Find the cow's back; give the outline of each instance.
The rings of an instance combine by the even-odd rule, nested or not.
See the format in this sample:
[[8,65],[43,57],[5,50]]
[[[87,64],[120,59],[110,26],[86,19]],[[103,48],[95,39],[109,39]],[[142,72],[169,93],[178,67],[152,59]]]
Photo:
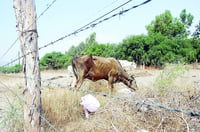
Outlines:
[[101,68],[101,72],[105,72],[103,73],[108,74],[108,72],[113,71],[115,75],[116,73],[118,77],[122,78],[129,79],[129,75],[128,74],[123,68],[120,62],[116,59],[112,57],[107,58],[95,56],[95,57],[92,58],[97,58],[96,61],[94,61],[95,64],[99,63],[103,65],[102,67],[104,68],[99,67]]
[[117,73],[118,71],[118,65],[116,59],[112,58],[107,58],[95,56],[93,56],[93,64],[89,72],[88,73],[88,77],[86,77],[92,80],[106,79],[106,80],[108,79],[109,75],[112,71],[112,73]]
[[107,58],[103,57],[93,56],[93,62],[97,67],[98,65],[98,67],[100,71],[104,71],[104,72],[108,70],[114,69],[118,69],[119,65],[117,60],[116,59],[111,57]]

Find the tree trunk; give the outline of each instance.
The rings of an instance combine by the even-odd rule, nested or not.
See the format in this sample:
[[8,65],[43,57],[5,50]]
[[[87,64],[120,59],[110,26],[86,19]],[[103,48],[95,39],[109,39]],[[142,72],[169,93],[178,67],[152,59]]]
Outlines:
[[35,1],[33,0],[13,0],[15,13],[17,24],[16,26],[17,28],[20,42],[21,50],[23,57],[23,63],[22,61],[25,81],[25,86],[23,94],[24,94],[24,131],[27,132],[38,132],[40,131],[41,119],[41,111],[42,107],[41,100],[41,90],[40,92],[41,82],[39,65],[39,61],[38,46],[37,41],[38,33],[37,35],[36,16]]

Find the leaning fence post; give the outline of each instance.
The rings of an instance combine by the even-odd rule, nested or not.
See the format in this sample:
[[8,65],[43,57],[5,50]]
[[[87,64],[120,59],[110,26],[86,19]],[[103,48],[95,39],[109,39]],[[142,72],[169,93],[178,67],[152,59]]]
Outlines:
[[42,107],[41,100],[41,93],[40,89],[41,85],[40,73],[39,64],[39,59],[37,39],[38,37],[36,21],[36,16],[35,1],[33,0],[13,0],[14,8],[16,19],[17,25],[16,25],[18,32],[23,60],[22,65],[23,63],[23,69],[25,81],[25,86],[23,94],[24,94],[24,131],[27,132],[38,132],[40,131],[41,119],[41,111]]

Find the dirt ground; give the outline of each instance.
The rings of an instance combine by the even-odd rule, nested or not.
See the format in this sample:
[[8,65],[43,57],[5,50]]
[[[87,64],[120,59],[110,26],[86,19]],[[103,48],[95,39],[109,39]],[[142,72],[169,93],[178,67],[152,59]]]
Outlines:
[[[73,82],[74,78],[73,74],[66,70],[49,70],[47,71],[42,71],[41,73],[42,85],[42,89],[51,86],[49,87],[59,86],[63,88],[68,88],[72,82]],[[11,90],[16,88],[23,89],[24,85],[24,80],[23,75],[22,73],[18,73],[16,74],[1,74],[0,77],[0,110],[3,109],[3,105],[5,101],[5,97],[9,96],[6,94],[17,94],[21,95],[23,93],[14,93],[16,92]],[[151,70],[137,70],[129,71],[129,74],[134,74],[137,84],[140,89],[138,90],[147,89],[154,86],[153,85],[155,81],[155,80],[162,71],[163,70],[158,70],[155,69]],[[200,83],[200,70],[194,69],[190,69],[189,71],[185,72],[185,73],[181,78],[181,80],[179,80],[179,83],[185,83],[185,85],[190,85],[193,83]],[[85,79],[85,80],[81,88],[88,87],[88,89],[92,89],[95,88],[98,92],[98,88],[106,87],[107,85],[107,81],[102,80],[102,81],[93,82],[89,80]],[[121,83],[114,84],[115,90],[124,88],[128,88],[126,86]],[[180,81],[185,81],[183,82]]]
[[[16,74],[1,74],[0,77],[0,112],[1,114],[8,102],[9,96],[11,95],[18,96],[22,96],[22,93],[24,85],[24,80],[23,75],[22,73],[18,73]],[[42,89],[49,88],[59,87],[64,88],[69,88],[70,84],[72,83],[74,79],[73,74],[66,70],[50,70],[46,71],[42,71],[41,73],[42,83]],[[164,71],[162,70],[153,69],[151,70],[135,70],[129,71],[129,74],[134,74],[139,90],[135,92],[136,95],[139,91],[141,93],[146,89],[154,87],[154,85],[156,78]],[[200,70],[196,69],[189,69],[191,70],[187,71],[180,77],[175,80],[176,82],[181,84],[181,86],[188,86],[195,85],[195,86],[199,91],[200,89]],[[107,85],[107,81],[100,81],[94,82],[87,80],[85,80],[81,88],[82,89],[86,88],[89,89],[95,89],[95,91],[100,92],[108,92],[108,89],[106,89]],[[126,88],[124,89],[128,88],[127,87],[121,83],[118,83],[114,85],[116,94],[119,90]],[[0,113],[0,120],[1,120],[2,116]]]

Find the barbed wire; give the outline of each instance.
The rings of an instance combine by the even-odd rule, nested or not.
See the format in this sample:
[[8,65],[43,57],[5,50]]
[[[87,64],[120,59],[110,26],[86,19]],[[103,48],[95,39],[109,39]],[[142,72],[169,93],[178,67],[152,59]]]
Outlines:
[[[87,29],[87,27],[89,28],[94,26],[91,24],[97,21],[111,13],[125,5],[132,1],[133,0],[128,0],[128,1],[122,4],[108,12],[101,16],[93,20],[87,24],[74,31],[72,34],[76,34]],[[90,27],[87,26],[91,25]]]
[[200,112],[196,112],[191,110],[184,110],[176,108],[169,107],[154,103],[149,103],[145,100],[131,100],[125,97],[117,96],[110,95],[106,93],[91,91],[93,90],[89,90],[83,89],[85,90],[79,90],[86,93],[93,93],[98,94],[100,95],[109,97],[110,96],[111,98],[118,99],[122,100],[128,103],[135,104],[136,106],[139,105],[145,105],[150,106],[154,108],[161,108],[167,110],[176,112],[180,112],[191,116],[200,116]]
[[[144,2],[140,4],[134,6],[125,10],[123,10],[118,13],[116,13],[112,15],[109,17],[105,18],[102,20],[100,20],[100,19],[114,11],[120,8],[126,4],[132,1],[133,0],[130,0],[122,4],[114,9],[103,15],[94,20],[83,26],[79,28],[73,32],[62,37],[43,46],[44,47],[40,47],[39,50],[43,49],[44,48],[54,44],[59,41],[64,39],[73,35],[75,35],[88,29],[93,28],[99,24],[106,21],[110,20],[110,19],[115,17],[119,15],[121,15],[133,9],[143,5],[146,4],[152,0],[147,0]],[[101,21],[98,21],[99,20]],[[96,22],[97,21],[99,22]],[[94,23],[95,22],[97,23]]]
[[54,3],[58,0],[54,0],[49,4],[48,4],[46,9],[37,17],[37,20],[47,12],[53,4],[56,4]]
[[[125,10],[123,10],[108,17],[104,18],[104,17],[118,9],[132,1],[133,0],[130,0],[126,2],[117,7],[101,16],[97,18],[85,25],[75,30],[75,31],[70,33],[55,40],[50,42],[45,45],[38,48],[38,50],[41,50],[51,45],[53,45],[58,42],[62,40],[64,40],[64,39],[77,34],[84,31],[89,29],[92,28],[93,28],[99,24],[101,24],[101,23],[109,20],[119,15],[119,16],[125,13],[126,13],[131,10],[146,4],[150,2],[152,0],[147,0],[137,5],[135,5]],[[26,54],[22,56],[12,60],[12,61],[2,66],[6,66],[17,61],[22,58],[31,53],[32,53],[37,51],[31,51]],[[105,19],[102,19],[103,18]],[[101,19],[103,20],[100,20]]]
[[[101,92],[97,92],[93,90],[89,90],[84,88],[82,88],[78,90],[79,92],[87,94],[90,93],[90,94],[94,94],[110,98],[111,99],[115,99],[123,101],[127,103],[133,104],[137,106],[139,105],[143,106],[144,105],[151,106],[149,107],[163,109],[170,111],[183,113],[194,117],[195,116],[200,116],[200,112],[195,111],[191,110],[186,110],[175,108],[170,107],[158,104],[158,103],[151,102],[147,100],[137,100],[135,99],[122,96],[110,95],[107,93]],[[67,87],[58,83],[52,82],[51,79],[46,79],[42,80],[42,79],[38,81],[42,81],[42,84],[48,83],[47,84],[47,86],[51,87],[52,86],[62,88],[73,91],[75,90],[74,87],[67,85]],[[24,98],[19,95],[11,88],[5,84],[0,80],[0,84],[7,90],[8,90],[20,100],[24,102],[24,104],[28,105],[24,99]],[[47,120],[42,114],[43,113],[38,113],[42,120],[46,122],[46,123],[50,128],[51,129],[57,132],[58,132],[58,129]],[[15,74],[14,78],[20,78],[24,79],[25,77],[23,76],[16,76]],[[34,80],[36,79],[29,77],[27,77],[25,78],[30,80]],[[45,90],[46,86],[46,85],[41,85]],[[32,111],[33,110],[32,105],[29,107]],[[61,78],[59,77],[52,77],[55,79]],[[3,76],[7,76],[9,75],[3,74]],[[11,77],[13,76],[8,76]],[[62,77],[64,77],[63,75]]]
[[[132,99],[130,100],[129,98],[120,96],[110,95],[107,93],[99,92],[95,92],[97,91],[85,89],[83,88],[84,89],[79,89],[80,92],[86,93],[90,93],[97,94],[103,96],[109,97],[114,99],[118,99],[123,101],[127,101],[125,102],[137,105],[145,105],[150,106],[154,108],[158,108],[165,109],[170,111],[179,112],[192,116],[200,116],[200,112],[198,112],[191,110],[184,110],[176,108],[174,108],[162,105],[155,103],[149,103],[149,101],[145,100],[132,100]],[[70,90],[74,90],[74,87],[72,87],[69,85],[68,84],[67,89],[66,86],[63,86],[60,84],[48,81],[50,80],[48,79],[44,79],[46,80],[39,80],[44,83],[47,82],[48,82],[48,86],[51,85],[57,86],[58,87],[63,88]],[[27,79],[34,80],[33,78],[27,77]],[[24,78],[21,76],[19,76],[19,78]],[[55,76],[54,78],[56,78]]]
[[[47,12],[50,8],[57,0],[54,0],[49,4],[48,5],[42,12],[43,13],[39,13],[41,14],[37,17],[36,22]],[[0,58],[1,61],[6,55],[13,47],[17,42],[19,39],[19,37],[17,37],[17,38],[6,51],[7,52],[4,52]],[[28,26],[28,28],[34,24],[34,21],[32,24]],[[20,59],[22,58],[18,58],[18,60]],[[14,63],[12,62],[8,64]],[[14,60],[14,62],[15,62],[15,61]]]
[[18,40],[18,38],[17,38],[6,51],[5,54],[4,52],[0,58],[1,61],[12,48],[17,42]]
[[[82,23],[85,21],[87,20],[88,23],[88,19],[92,19],[90,18],[97,14],[103,11],[110,6],[117,2],[119,2],[119,0],[114,0],[114,1],[105,6],[91,15],[92,16],[89,16],[86,18],[82,20]],[[80,25],[81,23],[77,24]]]
[[[192,110],[184,110],[176,108],[174,108],[162,105],[155,103],[148,103],[148,101],[144,100],[140,101],[142,100],[132,100],[132,99],[130,100],[129,98],[120,96],[109,95],[108,93],[97,92],[92,90],[83,89],[79,89],[80,92],[86,93],[90,93],[97,94],[102,96],[106,96],[112,98],[122,100],[127,102],[128,103],[134,104],[137,105],[143,105],[152,106],[150,107],[165,109],[170,111],[179,112],[192,116],[200,116],[200,112],[196,112]],[[51,84],[52,84],[62,88],[66,88],[66,86],[63,86],[59,84],[51,82],[48,83]],[[74,88],[70,86],[69,85],[67,89],[70,90],[74,89]],[[43,81],[45,81],[44,79]]]
[[[191,116],[200,116],[200,113],[190,110],[184,110],[176,108],[169,107],[154,103],[147,103],[149,102],[145,100],[139,101],[141,100],[131,100],[125,97],[109,95],[110,94],[100,92],[96,92],[91,90],[83,89],[78,90],[81,92],[87,93],[91,93],[109,97],[114,99],[118,99],[126,102],[129,103],[137,105],[143,105],[152,106],[150,107],[165,109],[171,111],[184,113]],[[119,13],[114,14],[109,17],[105,18],[101,20],[100,19],[109,14],[106,14],[85,25],[71,33],[58,39],[47,44],[42,47],[39,48],[39,51],[40,50],[51,45],[55,44],[55,43],[68,37],[76,34],[86,30],[90,28],[92,28],[103,22],[108,20],[118,15],[120,16],[121,15],[131,10],[147,3],[151,1],[152,0],[148,0],[138,5],[136,5],[128,9],[120,11]],[[21,100],[25,102],[27,102],[9,87],[6,85],[0,80],[0,85],[1,83],[4,87],[10,91]],[[50,127],[52,129],[57,132],[58,132],[58,128],[57,130],[45,117],[40,114],[40,116]],[[28,53],[27,54],[20,57],[11,61],[11,62],[5,65],[4,66],[8,65],[20,59],[33,52],[37,52],[36,51],[32,51]],[[56,83],[50,82],[48,83],[50,84],[57,85],[57,86],[62,88],[66,88],[66,87]],[[9,50],[3,54],[3,58],[6,55]],[[66,89],[72,90],[73,88],[74,87],[69,87]],[[41,82],[45,82],[49,80],[40,80]],[[29,79],[34,80],[34,79],[26,77]],[[10,46],[13,47],[14,43]],[[55,3],[56,0],[52,1]],[[40,14],[42,15],[38,17],[40,17],[44,14]],[[43,12],[45,13],[48,9],[47,10]],[[21,78],[25,78],[23,77],[21,76]],[[127,1],[128,2],[132,0]],[[49,6],[48,8],[50,8]],[[28,105],[27,103],[26,105]],[[53,3],[52,4],[53,6]],[[99,20],[101,21],[98,21]],[[96,22],[97,21],[99,22]]]

